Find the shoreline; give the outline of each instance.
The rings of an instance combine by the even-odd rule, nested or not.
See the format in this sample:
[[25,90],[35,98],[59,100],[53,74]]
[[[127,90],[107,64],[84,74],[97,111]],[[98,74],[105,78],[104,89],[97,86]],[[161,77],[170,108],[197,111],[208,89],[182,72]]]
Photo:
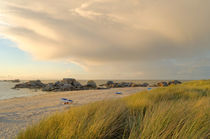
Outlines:
[[[19,131],[24,129],[29,125],[36,123],[46,116],[48,116],[53,113],[62,111],[70,107],[74,106],[78,106],[93,102],[124,97],[136,93],[143,91],[147,89],[147,87],[131,87],[127,88],[114,88],[103,90],[82,90],[78,91],[56,92],[52,92],[44,94],[41,94],[33,96],[28,96],[12,98],[10,99],[0,100],[0,137],[1,139],[14,137]],[[65,98],[71,99],[73,100],[73,104],[68,105],[64,105],[61,101],[60,99],[64,97]],[[120,95],[115,94],[115,92],[119,92],[118,91],[123,93],[124,94]]]

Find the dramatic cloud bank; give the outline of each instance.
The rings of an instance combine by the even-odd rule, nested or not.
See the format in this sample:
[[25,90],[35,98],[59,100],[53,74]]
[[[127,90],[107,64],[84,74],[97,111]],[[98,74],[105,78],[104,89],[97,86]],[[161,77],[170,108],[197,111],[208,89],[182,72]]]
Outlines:
[[98,74],[119,73],[126,74],[125,78],[129,77],[134,78],[140,77],[159,78],[163,76],[171,78],[176,77],[184,78],[193,75],[196,77],[206,77],[209,73],[210,66],[209,62],[210,46],[210,0],[111,0],[29,0],[0,0],[0,29],[2,35],[16,42],[19,48],[32,54],[35,58],[43,60],[62,60],[77,63],[86,69],[88,73],[100,73]]

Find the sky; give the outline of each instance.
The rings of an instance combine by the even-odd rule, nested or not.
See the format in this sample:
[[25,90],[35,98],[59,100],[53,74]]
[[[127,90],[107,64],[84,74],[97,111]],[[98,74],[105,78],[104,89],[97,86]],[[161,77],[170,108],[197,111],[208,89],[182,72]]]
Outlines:
[[27,79],[60,79],[66,77],[71,77],[79,79],[188,79],[210,79],[210,73],[210,0],[178,0],[174,1],[168,0],[58,0],[35,0],[0,0],[0,79],[14,78]]

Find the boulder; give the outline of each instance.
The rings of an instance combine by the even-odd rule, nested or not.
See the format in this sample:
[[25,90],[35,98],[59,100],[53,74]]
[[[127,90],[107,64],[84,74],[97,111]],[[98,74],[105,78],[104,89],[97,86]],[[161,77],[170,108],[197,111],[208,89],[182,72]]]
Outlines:
[[63,83],[59,81],[58,81],[53,84],[56,86],[63,86]]
[[89,88],[97,88],[97,86],[95,82],[96,81],[90,80],[88,81],[86,86]]
[[129,87],[130,83],[126,82],[123,82],[121,83],[117,86],[124,87]]
[[113,88],[113,85],[116,84],[112,81],[107,81],[106,84],[100,85],[101,86],[105,86],[107,88]]
[[161,87],[165,87],[168,86],[168,83],[164,81],[165,82],[161,82],[157,83],[157,86]]
[[43,88],[43,91],[66,91],[79,90],[83,89],[83,87],[79,82],[72,78],[65,78],[61,81],[58,81],[54,83],[50,83],[46,85],[47,86]]
[[150,85],[148,83],[145,83],[141,84],[141,87],[148,87]]
[[62,91],[70,91],[76,89],[72,86],[74,85],[68,84],[64,84],[61,88]]
[[19,79],[15,79],[15,80],[10,81],[13,83],[19,83],[21,81]]
[[80,82],[76,81],[72,83],[73,86],[78,89],[82,88],[82,84],[81,86]]
[[112,81],[107,81],[106,85],[109,85],[107,86],[114,84],[114,82]]
[[117,88],[122,87],[120,83],[115,83],[111,85],[111,88]]
[[55,89],[53,83],[50,83],[48,84],[41,90],[46,91],[53,91]]
[[139,87],[139,85],[134,83],[132,83],[130,87]]
[[40,81],[41,80],[37,80],[35,81],[31,81],[19,84],[16,84],[14,88],[26,88],[35,89],[39,89],[44,87],[47,86]]
[[168,85],[174,85],[181,84],[183,82],[176,80],[171,80],[173,81],[170,81],[169,80]]
[[61,82],[65,84],[72,84],[77,81],[73,78],[64,78]]
[[27,84],[16,84],[13,89],[20,88],[27,88]]
[[129,82],[128,85],[128,87],[133,87],[131,86],[135,83]]

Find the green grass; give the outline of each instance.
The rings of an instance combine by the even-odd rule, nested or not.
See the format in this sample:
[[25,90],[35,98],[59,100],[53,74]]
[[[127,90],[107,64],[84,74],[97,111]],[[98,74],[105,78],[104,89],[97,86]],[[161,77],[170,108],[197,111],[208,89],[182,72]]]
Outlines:
[[179,85],[156,89],[135,94],[125,98],[113,101],[108,101],[98,102],[78,107],[75,107],[63,113],[58,113],[41,121],[39,124],[29,127],[18,135],[17,139],[122,139],[176,139],[176,138],[183,139],[210,139],[210,80],[203,80],[201,81],[195,81],[189,82]]

